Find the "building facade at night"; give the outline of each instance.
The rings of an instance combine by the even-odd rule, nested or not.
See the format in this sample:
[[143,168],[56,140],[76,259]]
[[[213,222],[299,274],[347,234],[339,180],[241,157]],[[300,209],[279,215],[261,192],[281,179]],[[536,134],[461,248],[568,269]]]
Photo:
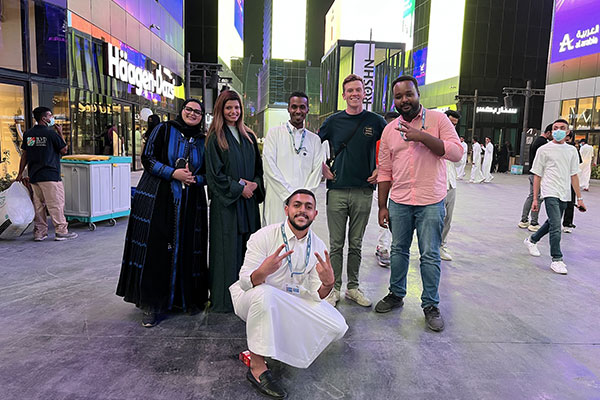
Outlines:
[[[532,87],[540,89],[544,87],[552,10],[552,0],[510,0],[494,2],[475,0],[416,0],[414,47],[411,55],[413,74],[421,84],[421,101],[427,108],[458,109],[463,116],[458,127],[459,134],[469,140],[474,136],[482,140],[489,136],[495,144],[508,141],[517,155],[519,150],[523,119],[524,96],[513,96],[513,106],[504,108],[503,87],[525,88],[528,80],[532,80]],[[527,126],[539,129],[542,125],[543,97],[531,97],[530,102],[529,122]],[[476,88],[479,96],[497,97],[498,101],[478,102],[475,114],[475,132],[472,131],[474,103],[465,96],[474,96]],[[457,103],[456,96],[460,96],[464,99]]]
[[593,163],[598,164],[598,150],[600,143],[600,8],[595,0],[582,0],[577,2],[556,2],[554,10],[551,46],[548,59],[548,66],[543,117],[543,124],[549,124],[559,117],[568,120],[577,140],[585,138],[594,148]]
[[146,121],[140,118],[140,111],[145,108],[165,119],[176,116],[183,94],[184,57],[183,52],[183,1],[173,0],[148,1],[134,0],[55,0],[48,1],[17,0],[5,0],[0,3],[2,17],[0,43],[0,149],[4,156],[0,165],[0,174],[14,175],[18,169],[22,133],[33,125],[31,110],[42,105],[52,108],[58,124],[62,125],[72,154],[103,154],[107,152],[108,130],[114,126],[118,136],[113,136],[111,154],[133,157],[133,169],[141,169],[140,158]]

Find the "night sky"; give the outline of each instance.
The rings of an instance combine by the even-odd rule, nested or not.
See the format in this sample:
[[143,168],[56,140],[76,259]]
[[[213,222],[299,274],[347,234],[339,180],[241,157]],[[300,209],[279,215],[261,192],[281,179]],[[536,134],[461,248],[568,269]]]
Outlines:
[[[325,15],[335,0],[308,0],[308,5],[307,20],[308,24],[307,35],[307,58],[313,66],[318,66],[323,55],[325,23]],[[244,36],[246,39],[244,45],[245,57],[254,54],[252,63],[262,64],[263,15],[264,11],[264,2],[261,0],[247,0],[244,5],[245,9]]]

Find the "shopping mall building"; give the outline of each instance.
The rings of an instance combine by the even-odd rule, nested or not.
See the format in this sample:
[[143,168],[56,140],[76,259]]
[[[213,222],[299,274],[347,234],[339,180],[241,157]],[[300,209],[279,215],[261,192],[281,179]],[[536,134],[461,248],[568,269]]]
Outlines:
[[[24,131],[33,125],[31,110],[39,105],[52,108],[58,124],[62,125],[73,154],[103,154],[109,151],[115,155],[131,156],[133,160],[132,168],[141,169],[140,156],[146,120],[139,116],[151,111],[164,119],[174,117],[183,96],[184,49],[183,0],[34,0],[1,0],[0,5],[0,151],[2,156],[0,164],[0,176],[17,173],[19,162],[19,149]],[[110,141],[107,132],[114,126],[117,132]],[[111,148],[107,151],[107,144],[111,142]]]
[[593,163],[597,164],[600,141],[600,7],[597,0],[582,0],[575,2],[556,1],[554,13],[550,54],[548,58],[548,66],[543,118],[543,127],[559,117],[567,119],[575,133],[576,139],[586,138],[594,148]]

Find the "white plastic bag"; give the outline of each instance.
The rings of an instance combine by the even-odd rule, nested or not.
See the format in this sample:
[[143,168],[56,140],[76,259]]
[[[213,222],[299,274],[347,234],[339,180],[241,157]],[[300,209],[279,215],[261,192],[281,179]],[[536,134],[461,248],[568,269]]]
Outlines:
[[27,189],[21,182],[14,182],[9,188],[0,193],[0,239],[13,239],[19,237],[27,228],[32,222],[34,218],[34,208]]

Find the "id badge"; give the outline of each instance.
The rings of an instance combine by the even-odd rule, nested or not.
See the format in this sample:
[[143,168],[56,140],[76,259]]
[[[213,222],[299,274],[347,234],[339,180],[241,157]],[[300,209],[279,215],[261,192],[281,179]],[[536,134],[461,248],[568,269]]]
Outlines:
[[286,292],[292,294],[296,295],[300,294],[300,289],[299,285],[290,284],[286,284],[285,287]]

